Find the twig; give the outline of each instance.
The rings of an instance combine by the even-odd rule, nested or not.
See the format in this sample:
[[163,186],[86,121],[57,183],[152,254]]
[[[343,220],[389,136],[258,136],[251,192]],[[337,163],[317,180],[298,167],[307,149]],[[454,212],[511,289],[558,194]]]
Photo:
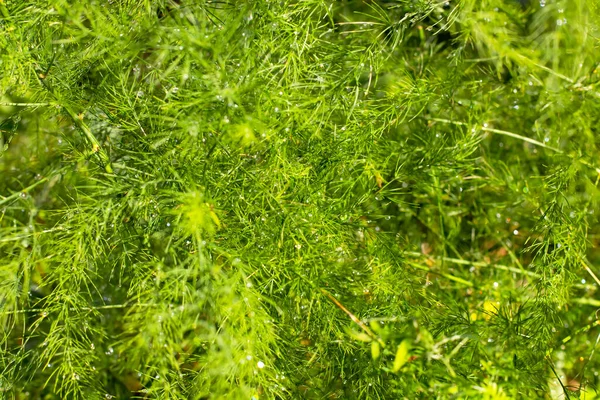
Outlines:
[[[491,267],[499,269],[518,273],[534,277],[539,277],[539,275],[534,272],[509,266],[498,264],[494,264],[483,262],[471,261],[449,257],[434,257],[437,259],[456,264],[465,265],[469,265],[483,267]],[[416,252],[405,252],[404,254],[415,257],[422,257],[423,254]]]
[[552,150],[559,153],[563,152],[559,149],[545,144],[536,140],[514,133],[508,131],[491,128],[486,127],[482,127],[481,130],[485,131],[499,134],[519,139],[532,144],[545,148]]
[[365,324],[359,319],[343,305],[332,295],[324,289],[319,290],[328,298],[338,307],[347,314],[354,323],[355,323],[373,339],[377,341],[382,347],[385,347],[385,343]]
[[[482,126],[480,129],[483,131],[488,132],[494,133],[518,139],[535,145],[544,148],[551,150],[560,154],[564,153],[563,151],[557,148],[546,144],[531,138],[508,131],[491,128]],[[428,120],[438,122],[462,126],[468,126],[469,124],[459,121],[454,121],[446,119],[438,118],[428,118]],[[593,165],[585,160],[577,159],[580,163],[594,169],[600,175],[600,168]]]
[[61,103],[58,97],[45,81],[47,73],[50,68],[50,65],[44,74],[40,74],[39,81],[46,90],[69,115],[77,127],[83,134],[84,137],[91,146],[91,151],[98,157],[100,164],[108,174],[113,174],[113,169],[111,165],[109,156],[101,146],[97,139],[93,134],[88,126],[83,122],[83,118],[81,118],[67,105]]
[[422,270],[427,271],[433,274],[439,275],[455,282],[464,284],[465,285],[471,287],[475,285],[471,282],[453,275],[439,272],[425,266],[412,262],[409,264],[414,267]]
[[11,195],[7,197],[4,197],[0,196],[0,205],[2,205],[17,198],[24,193],[26,193],[35,187],[48,180],[48,179],[49,178],[45,177],[31,185],[26,188],[25,188],[20,191],[16,192]]
[[588,264],[587,260],[581,259],[580,260],[580,261],[583,266],[586,270],[596,282],[599,286],[600,285],[600,281],[599,279],[594,272],[593,272]]
[[51,103],[29,103],[9,102],[0,102],[0,106],[8,107],[12,106],[19,107],[31,107],[46,106],[50,106],[53,104]]
[[[490,263],[479,261],[472,261],[448,257],[429,257],[439,260],[461,265],[468,265],[480,267],[489,267],[521,274],[536,278],[540,278],[540,275],[532,271],[515,267],[499,264]],[[581,304],[598,305],[600,306],[600,301],[593,299],[582,298],[578,299],[574,299],[574,301]],[[600,280],[583,261],[581,261],[586,269],[600,286]],[[423,257],[423,254],[416,252],[406,252],[403,254],[413,257]],[[581,284],[573,284],[574,287],[590,289],[595,287],[591,285]],[[453,276],[445,276],[449,279],[455,280],[460,279]],[[435,273],[437,272],[433,271],[431,272]]]
[[[482,131],[490,132],[499,134],[515,138],[538,146],[552,150],[559,153],[563,152],[559,149],[545,144],[534,139],[511,132],[492,128],[485,127],[481,127]],[[463,126],[467,126],[468,124],[464,122],[448,120],[449,119],[435,118],[428,118],[432,121],[450,124]]]
[[[79,307],[81,308],[73,307],[69,308],[69,311],[92,311],[112,309],[121,309],[129,307],[152,307],[157,305],[145,303],[135,303],[133,304],[122,304],[108,305],[92,307]],[[48,312],[50,311],[47,309],[34,308],[36,309],[26,309],[0,312],[0,315],[9,315],[29,313],[36,313]]]

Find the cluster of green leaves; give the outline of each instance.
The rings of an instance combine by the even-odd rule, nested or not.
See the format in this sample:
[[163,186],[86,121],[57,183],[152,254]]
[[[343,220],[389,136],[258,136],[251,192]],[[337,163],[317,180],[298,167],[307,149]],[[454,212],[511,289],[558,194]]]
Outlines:
[[592,0],[386,0],[253,0],[232,2],[203,0],[0,0],[0,392],[8,399],[100,399],[123,398],[215,399],[554,398],[595,398],[600,363],[594,353],[599,339],[598,244],[600,86],[600,9]]

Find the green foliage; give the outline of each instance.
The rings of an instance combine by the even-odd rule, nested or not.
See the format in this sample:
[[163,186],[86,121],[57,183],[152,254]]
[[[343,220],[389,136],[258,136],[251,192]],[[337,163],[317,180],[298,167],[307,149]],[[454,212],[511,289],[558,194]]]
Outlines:
[[598,252],[600,81],[600,9],[591,0],[482,0],[304,1],[100,0],[0,0],[0,391],[6,399],[223,399],[425,399],[594,398],[599,381]]

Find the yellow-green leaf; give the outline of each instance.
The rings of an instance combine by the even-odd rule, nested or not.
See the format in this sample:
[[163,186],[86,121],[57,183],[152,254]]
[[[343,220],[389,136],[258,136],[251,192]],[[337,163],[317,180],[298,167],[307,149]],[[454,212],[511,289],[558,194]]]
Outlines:
[[356,341],[357,340],[364,342],[370,342],[372,339],[369,335],[363,332],[357,332],[352,330],[348,330],[349,335],[353,337]]
[[597,392],[592,388],[588,386],[585,390],[581,390],[580,393],[580,400],[593,400],[597,399]]
[[375,360],[379,359],[380,355],[380,346],[378,342],[376,341],[372,341],[371,344],[371,351],[373,360]]
[[398,346],[392,370],[394,372],[398,372],[406,363],[408,361],[410,348],[410,342],[405,339]]

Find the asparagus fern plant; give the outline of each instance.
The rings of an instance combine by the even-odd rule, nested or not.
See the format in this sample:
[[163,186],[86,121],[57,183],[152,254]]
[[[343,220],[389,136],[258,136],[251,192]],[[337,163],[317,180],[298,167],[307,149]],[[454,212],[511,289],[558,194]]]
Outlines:
[[0,0],[0,392],[6,399],[473,399],[594,398],[599,380],[599,225],[600,11],[592,0],[388,0],[259,0],[237,1],[181,0]]

